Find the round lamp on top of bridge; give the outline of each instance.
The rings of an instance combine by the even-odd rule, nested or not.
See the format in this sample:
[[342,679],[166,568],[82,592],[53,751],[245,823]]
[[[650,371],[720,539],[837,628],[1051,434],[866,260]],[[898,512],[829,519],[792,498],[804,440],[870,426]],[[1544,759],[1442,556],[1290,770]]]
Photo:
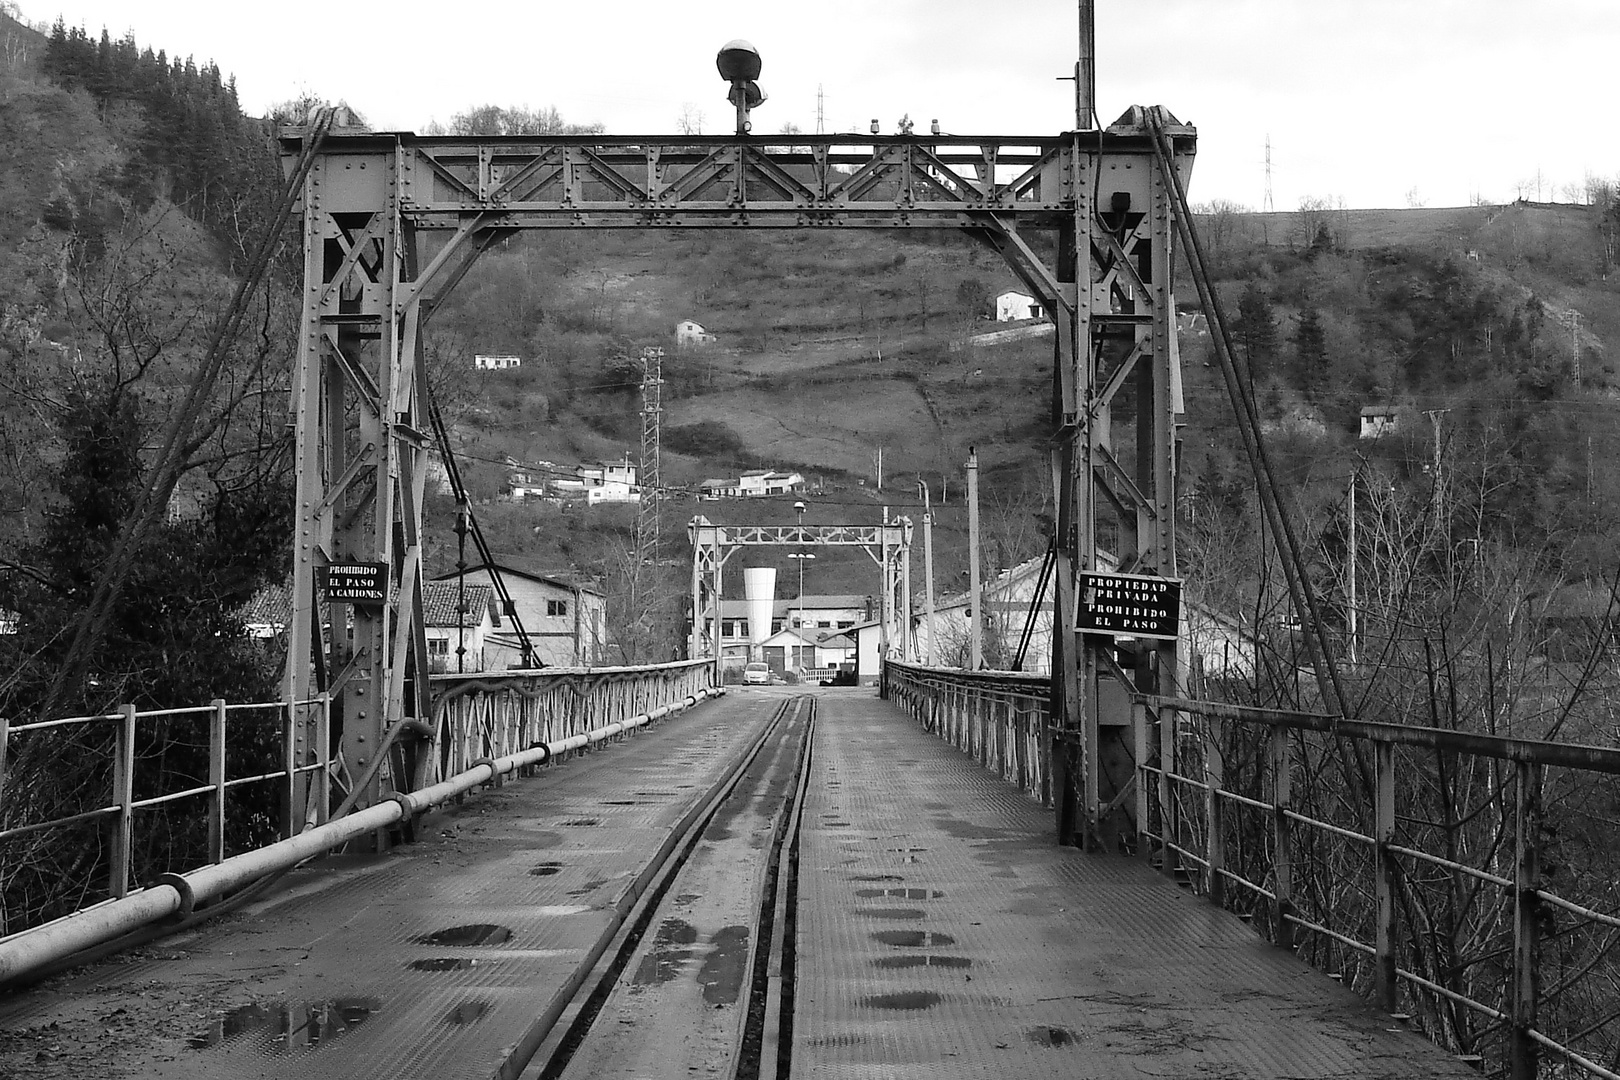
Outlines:
[[749,112],[767,99],[757,82],[763,64],[758,51],[748,41],[737,39],[727,43],[720,49],[716,59],[717,67],[722,78],[732,85],[727,100],[735,106],[737,113],[737,135],[747,134],[751,127]]

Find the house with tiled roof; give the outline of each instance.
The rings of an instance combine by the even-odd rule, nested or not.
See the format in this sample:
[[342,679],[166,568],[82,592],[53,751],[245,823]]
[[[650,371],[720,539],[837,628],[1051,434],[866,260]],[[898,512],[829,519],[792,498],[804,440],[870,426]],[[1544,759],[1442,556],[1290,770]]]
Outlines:
[[475,582],[441,581],[423,582],[423,618],[430,669],[435,672],[481,671],[492,669],[487,653],[492,633],[501,624],[492,586]]
[[[573,667],[593,666],[607,661],[606,598],[600,590],[567,574],[544,571],[517,556],[495,553],[488,564],[481,560],[465,569],[466,582],[492,588],[496,572],[511,598],[511,609],[496,612],[502,616],[486,640],[486,655],[489,669],[522,668],[528,651],[530,665]],[[435,582],[454,584],[460,575],[455,570],[438,575]]]

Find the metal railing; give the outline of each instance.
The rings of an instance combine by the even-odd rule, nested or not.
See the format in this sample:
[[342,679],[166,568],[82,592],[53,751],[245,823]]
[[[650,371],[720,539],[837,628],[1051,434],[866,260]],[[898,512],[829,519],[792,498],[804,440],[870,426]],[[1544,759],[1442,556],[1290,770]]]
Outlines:
[[932,732],[974,758],[982,766],[1013,782],[1048,806],[1052,801],[1051,778],[1050,679],[1022,673],[931,668],[891,661],[884,663],[884,695]]
[[1620,1078],[1620,750],[1148,696],[1136,698],[1138,851],[1218,903],[1251,916],[1278,944],[1337,974],[1392,1013],[1412,1017],[1432,1038],[1491,1071],[1516,1078],[1587,1075]]
[[694,701],[713,684],[713,661],[697,660],[638,667],[563,668],[431,676],[434,740],[438,748],[427,782],[463,772],[482,759],[511,754],[540,743],[555,742],[684,700]]
[[[0,933],[17,932],[56,917],[122,897],[166,874],[190,872],[298,835],[350,810],[353,778],[333,747],[334,703],[324,694],[305,702],[228,703],[167,710],[140,710],[129,704],[105,714],[12,724],[0,718],[0,889],[7,902]],[[584,735],[695,703],[712,691],[712,666],[702,661],[633,668],[561,669],[432,677],[435,705],[431,724],[410,723],[417,767],[397,776],[403,787],[416,791],[467,773],[479,764],[547,745],[562,746]],[[61,792],[64,769],[75,778],[70,794],[41,799],[45,790]]]
[[[286,838],[303,825],[292,793],[305,774],[323,792],[329,782],[328,733],[331,711],[328,695],[297,702],[231,703],[218,699],[205,706],[145,711],[127,704],[110,713],[13,724],[0,717],[0,851],[12,873],[26,857],[17,849],[32,843],[50,844],[53,835],[82,826],[93,827],[105,848],[106,888],[84,898],[124,897],[135,883],[132,852],[149,812],[181,806],[202,810],[207,821],[203,862],[217,864],[227,858],[227,819],[232,795],[257,805],[261,827],[274,820],[276,837]],[[32,776],[60,774],[70,750],[81,751],[91,765],[79,779],[107,777],[108,786],[104,799],[79,792],[78,808],[66,813],[55,812],[24,786]],[[280,768],[263,769],[266,755],[229,754],[232,731],[253,728],[263,751],[266,731],[273,731],[280,748],[273,756]],[[163,750],[189,741],[190,760],[203,768],[139,768]],[[232,765],[249,767],[246,773],[232,775]]]

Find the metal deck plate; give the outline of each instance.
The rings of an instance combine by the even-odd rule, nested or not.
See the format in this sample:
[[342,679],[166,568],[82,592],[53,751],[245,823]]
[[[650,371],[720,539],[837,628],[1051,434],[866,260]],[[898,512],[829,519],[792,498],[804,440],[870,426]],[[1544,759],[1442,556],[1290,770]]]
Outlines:
[[1055,846],[1052,813],[884,704],[868,697],[824,697],[804,825],[794,1077],[902,1080],[917,1077],[1348,1077],[1474,1076],[1447,1053],[1376,1012],[1350,991],[1262,940],[1241,921],[1178,888],[1137,861]]

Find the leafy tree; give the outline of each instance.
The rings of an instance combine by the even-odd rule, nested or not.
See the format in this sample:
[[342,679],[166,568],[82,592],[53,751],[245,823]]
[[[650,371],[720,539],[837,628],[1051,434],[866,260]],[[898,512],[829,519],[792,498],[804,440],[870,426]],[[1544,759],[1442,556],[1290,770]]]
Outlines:
[[554,105],[535,109],[518,106],[502,107],[490,104],[476,107],[454,115],[448,127],[448,134],[472,136],[518,135],[569,135],[600,134],[605,130],[602,124],[574,124],[565,121]]

